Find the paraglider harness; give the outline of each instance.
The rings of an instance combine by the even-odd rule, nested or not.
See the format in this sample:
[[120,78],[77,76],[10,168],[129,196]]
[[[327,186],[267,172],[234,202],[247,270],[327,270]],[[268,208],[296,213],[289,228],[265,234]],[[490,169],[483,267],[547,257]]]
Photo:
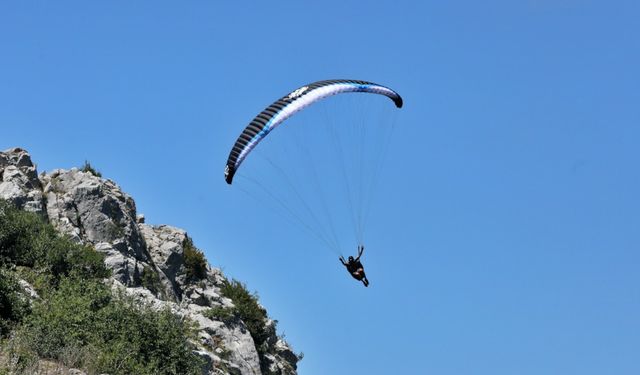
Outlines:
[[369,283],[366,277],[362,263],[360,261],[360,257],[362,256],[364,249],[364,245],[358,245],[358,255],[354,260],[353,256],[349,256],[347,262],[342,255],[339,259],[343,265],[347,268],[348,272],[357,280],[362,281],[365,286],[368,286]]

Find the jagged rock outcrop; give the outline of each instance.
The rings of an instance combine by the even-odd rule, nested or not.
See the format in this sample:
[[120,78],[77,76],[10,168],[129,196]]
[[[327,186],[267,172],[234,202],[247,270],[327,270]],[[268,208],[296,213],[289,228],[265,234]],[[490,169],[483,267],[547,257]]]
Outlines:
[[137,214],[134,200],[120,189],[115,182],[75,168],[68,170],[59,169],[39,175],[27,152],[19,147],[0,152],[0,198],[10,200],[20,208],[39,213],[59,230],[77,242],[91,244],[96,250],[105,254],[105,263],[112,271],[112,285],[141,300],[159,308],[168,307],[175,313],[187,317],[198,324],[199,332],[196,353],[208,362],[206,374],[230,374],[296,374],[296,366],[300,358],[276,333],[274,321],[268,320],[265,324],[267,349],[260,353],[248,329],[241,320],[226,321],[210,318],[206,312],[212,308],[233,307],[233,301],[221,295],[221,287],[227,280],[220,270],[207,264],[203,274],[196,281],[189,277],[185,264],[185,251],[191,242],[185,230],[165,225],[146,225],[144,216]]
[[59,230],[68,235],[76,241],[90,243],[98,250],[106,254],[106,262],[116,278],[125,285],[132,285],[144,266],[149,264],[151,259],[137,224],[135,202],[112,181],[95,176],[90,172],[85,172],[74,168],[68,171],[56,170],[49,174],[44,173],[39,176],[43,187],[46,204],[47,215],[51,223]]
[[42,187],[37,175],[36,167],[32,162],[29,154],[24,150],[20,148],[14,148],[0,153],[0,197],[10,201],[18,207],[32,212],[43,213],[44,205]]

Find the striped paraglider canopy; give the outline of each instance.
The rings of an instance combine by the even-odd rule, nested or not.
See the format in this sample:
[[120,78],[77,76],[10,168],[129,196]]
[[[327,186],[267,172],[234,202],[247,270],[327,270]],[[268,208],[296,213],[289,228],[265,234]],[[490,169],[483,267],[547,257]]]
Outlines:
[[387,96],[395,103],[396,107],[401,108],[403,104],[401,96],[392,89],[372,82],[353,80],[341,79],[337,80],[327,80],[315,82],[301,87],[284,96],[269,106],[255,117],[244,130],[236,141],[229,155],[224,172],[226,182],[231,185],[236,172],[246,157],[257,145],[262,140],[275,128],[297,112],[312,104],[330,96],[345,93],[369,93]]

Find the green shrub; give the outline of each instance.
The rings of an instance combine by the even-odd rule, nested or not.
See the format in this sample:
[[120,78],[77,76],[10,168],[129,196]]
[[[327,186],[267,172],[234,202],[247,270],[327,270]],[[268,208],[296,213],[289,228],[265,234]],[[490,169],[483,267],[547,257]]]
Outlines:
[[186,271],[187,278],[192,281],[197,280],[204,279],[206,276],[207,267],[207,263],[203,253],[197,248],[195,246],[190,238],[187,236],[183,242],[184,256],[184,263]]
[[112,304],[101,312],[99,320],[102,326],[99,330],[101,339],[99,344],[101,351],[96,363],[101,372],[113,374],[200,374],[203,362],[197,355],[192,352],[192,346],[187,339],[195,337],[194,328],[188,321],[166,309],[158,311],[148,306],[137,307],[133,300],[125,299]]
[[32,313],[14,336],[11,354],[16,362],[26,362],[34,356],[59,361],[70,367],[84,368],[93,373],[126,374],[200,374],[203,363],[199,357],[193,353],[189,338],[194,337],[193,328],[188,322],[167,309],[158,311],[124,296],[113,296],[110,288],[96,280],[84,280],[76,278],[62,278],[57,289],[51,292],[47,299],[36,304]]
[[110,240],[110,241],[114,241],[123,237],[126,235],[125,229],[119,225],[113,222],[108,222],[107,225],[107,234]]
[[204,316],[210,319],[215,320],[221,321],[227,323],[229,323],[239,316],[237,309],[234,307],[215,306],[209,309],[204,312]]
[[[235,324],[240,320],[244,323],[252,338],[259,356],[261,365],[267,363],[264,357],[269,351],[268,339],[272,331],[266,326],[268,319],[267,311],[259,305],[257,293],[253,293],[249,292],[244,284],[234,279],[231,281],[225,280],[221,287],[221,292],[223,296],[232,300],[234,307],[230,308],[219,306],[214,307],[207,310],[204,315],[209,318],[225,322],[227,324]],[[270,369],[262,367],[262,372],[266,374],[271,374]],[[277,322],[274,321],[272,329],[275,330]]]
[[15,277],[5,269],[0,269],[0,337],[6,337],[13,327],[22,320],[25,315],[29,313],[29,303],[25,296],[21,295],[22,291]]
[[262,362],[262,358],[267,352],[267,341],[269,334],[265,325],[268,318],[266,310],[259,305],[258,300],[258,295],[255,293],[250,293],[244,284],[234,279],[230,282],[226,279],[221,288],[222,295],[231,299],[235,305],[235,309],[234,313],[244,322],[253,339]]
[[86,172],[88,172],[97,177],[102,177],[101,173],[92,167],[90,163],[89,163],[86,159],[85,162],[81,169],[81,171]]
[[44,265],[49,271],[56,281],[63,276],[70,276],[87,279],[101,279],[109,276],[111,271],[106,268],[104,261],[104,255],[94,250],[91,246],[75,244],[65,237],[58,237],[50,246],[44,259],[46,263]]
[[[25,325],[20,333],[25,336],[33,352],[44,358],[60,359],[62,351],[69,348],[80,348],[95,342],[98,329],[97,313],[111,302],[112,298],[110,289],[98,281],[69,278],[62,278],[57,289],[49,291],[48,298],[34,305],[32,314],[25,321]],[[68,364],[73,366],[79,364]]]
[[155,272],[152,268],[148,266],[144,266],[141,276],[141,285],[152,292],[152,293],[157,295],[159,293],[163,290],[160,278],[157,272]]
[[16,208],[9,202],[4,200],[0,200],[0,263],[4,264],[21,265],[33,267],[38,259],[42,258],[48,243],[47,239],[51,237],[55,237],[55,231],[51,228],[45,225],[42,218],[35,214],[23,211]]
[[53,227],[37,214],[20,210],[16,208],[7,201],[0,200],[0,264],[33,268],[39,273],[48,275],[48,282],[55,286],[61,277],[73,275],[86,278],[106,278],[110,273],[104,265],[104,255],[95,251],[92,247],[75,243],[65,236],[61,236]]

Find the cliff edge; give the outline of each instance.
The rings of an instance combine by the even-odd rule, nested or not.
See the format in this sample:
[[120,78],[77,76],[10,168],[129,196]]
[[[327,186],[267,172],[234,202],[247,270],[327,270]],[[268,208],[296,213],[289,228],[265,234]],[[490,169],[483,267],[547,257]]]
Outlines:
[[257,328],[249,325],[241,317],[215,313],[222,311],[234,311],[238,302],[225,295],[224,289],[233,283],[226,278],[220,269],[210,266],[204,259],[203,253],[196,248],[185,230],[167,225],[146,225],[144,216],[137,214],[135,201],[111,180],[103,178],[90,168],[57,169],[48,173],[38,173],[28,152],[18,147],[0,152],[0,199],[8,200],[21,209],[39,214],[59,231],[77,243],[90,245],[105,256],[105,264],[113,274],[107,281],[113,287],[145,303],[162,308],[168,308],[174,313],[193,321],[197,326],[198,337],[193,350],[206,360],[205,374],[273,374],[296,375],[297,362],[302,358],[276,333],[276,322],[266,317]]

